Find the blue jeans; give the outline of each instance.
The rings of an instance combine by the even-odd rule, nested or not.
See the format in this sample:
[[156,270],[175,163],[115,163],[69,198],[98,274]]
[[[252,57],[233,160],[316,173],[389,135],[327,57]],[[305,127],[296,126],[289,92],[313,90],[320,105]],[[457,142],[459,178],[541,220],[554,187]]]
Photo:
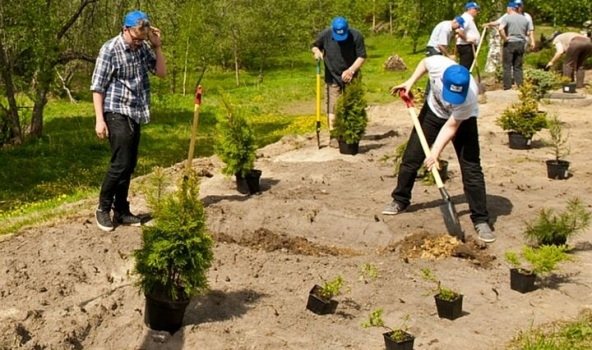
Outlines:
[[[484,178],[480,161],[480,152],[478,136],[477,117],[471,117],[461,123],[452,141],[460,164],[464,191],[471,213],[471,219],[474,224],[489,222],[489,216],[487,208],[486,193]],[[395,201],[405,207],[410,204],[411,195],[418,171],[425,159],[425,155],[415,129],[413,129],[400,165],[397,184],[391,195]],[[419,115],[419,120],[430,148],[446,120],[438,117],[431,110],[426,101]]]
[[132,175],[137,164],[137,160],[140,137],[140,125],[130,118],[121,114],[111,113],[105,113],[105,119],[109,133],[109,140],[112,154],[109,167],[103,181],[100,193],[99,202],[99,210],[108,211],[113,207],[117,213],[128,213],[129,209],[128,194]]

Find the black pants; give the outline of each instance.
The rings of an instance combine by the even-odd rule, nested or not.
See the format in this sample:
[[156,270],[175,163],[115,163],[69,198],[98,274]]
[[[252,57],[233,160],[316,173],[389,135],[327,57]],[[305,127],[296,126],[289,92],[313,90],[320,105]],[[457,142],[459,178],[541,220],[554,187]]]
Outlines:
[[503,60],[502,64],[503,66],[503,81],[504,89],[507,90],[511,88],[513,80],[517,86],[523,86],[523,58],[525,50],[525,41],[519,41],[517,42],[507,42],[503,44],[503,52],[502,56]]
[[129,208],[128,195],[132,173],[134,172],[137,162],[138,150],[140,139],[140,125],[130,118],[121,114],[111,113],[105,113],[105,119],[109,133],[109,140],[112,154],[109,167],[102,184],[99,200],[99,209],[106,211],[110,211],[112,207],[119,213],[129,213]]
[[457,51],[459,59],[459,64],[467,68],[468,69],[470,69],[474,59],[474,52],[473,45],[471,44],[464,44],[460,45],[457,45]]
[[[489,222],[489,216],[487,208],[486,193],[484,178],[480,161],[480,152],[478,136],[477,117],[472,117],[461,123],[452,142],[456,152],[460,165],[464,190],[471,213],[471,219],[474,224]],[[410,203],[412,190],[416,179],[417,173],[425,158],[422,147],[415,129],[412,130],[400,167],[397,185],[391,195],[396,202],[407,207]],[[430,148],[446,120],[437,117],[425,102],[419,116],[420,122]]]

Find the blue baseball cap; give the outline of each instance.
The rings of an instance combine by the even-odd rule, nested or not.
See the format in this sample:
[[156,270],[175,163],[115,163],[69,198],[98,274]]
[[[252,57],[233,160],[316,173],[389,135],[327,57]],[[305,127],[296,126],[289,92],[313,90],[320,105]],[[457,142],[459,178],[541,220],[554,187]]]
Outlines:
[[464,29],[465,19],[460,16],[458,16],[453,19],[458,23],[460,28],[463,29]]
[[513,9],[517,8],[517,6],[516,2],[509,2],[507,5],[508,8],[515,8]]
[[466,99],[469,90],[470,82],[470,74],[467,68],[458,64],[454,64],[446,69],[442,77],[443,85],[442,97],[445,102],[456,105],[462,104]]
[[346,19],[344,17],[338,16],[333,19],[331,27],[332,27],[332,36],[334,40],[339,41],[345,41],[348,37],[348,23]]
[[480,9],[480,6],[475,2],[467,2],[465,6],[465,10],[468,10],[473,8],[478,9]]
[[133,27],[137,26],[139,21],[142,20],[147,21],[144,23],[148,23],[149,20],[147,14],[141,11],[137,10],[130,12],[125,16],[124,21],[124,26],[127,27]]

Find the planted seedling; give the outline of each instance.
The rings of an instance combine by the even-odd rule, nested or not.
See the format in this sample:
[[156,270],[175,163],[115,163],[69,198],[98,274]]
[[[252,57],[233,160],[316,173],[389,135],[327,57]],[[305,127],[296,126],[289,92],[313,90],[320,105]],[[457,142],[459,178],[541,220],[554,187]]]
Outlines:
[[362,281],[366,282],[366,277],[374,279],[378,277],[378,271],[375,265],[371,263],[365,263],[361,266],[361,270],[359,280]]
[[383,309],[379,308],[371,312],[367,321],[362,323],[361,326],[365,328],[376,327],[382,327],[389,331],[384,335],[388,334],[389,338],[398,343],[412,340],[415,338],[407,332],[408,328],[409,328],[407,323],[410,317],[410,314],[405,314],[401,319],[401,323],[397,326],[391,328],[391,327],[386,326],[384,321],[382,317]]
[[323,298],[327,300],[331,300],[335,296],[340,294],[343,283],[343,278],[339,275],[334,279],[329,281],[325,281],[322,287],[318,291],[318,296]]
[[441,282],[429,268],[426,268],[422,270],[424,280],[434,283],[436,286],[430,289],[430,293],[436,293],[439,298],[448,301],[452,301],[456,299],[460,296],[460,292],[455,291],[446,287],[442,286]]
[[563,245],[559,246],[553,245],[544,245],[537,248],[533,248],[528,246],[523,246],[520,255],[512,251],[508,251],[504,253],[505,260],[522,273],[528,274],[530,271],[538,276],[547,274],[556,270],[559,263],[574,260],[567,252],[567,246]]
[[590,225],[591,214],[577,197],[568,201],[566,209],[560,213],[556,213],[552,208],[545,208],[541,209],[537,218],[531,222],[527,223],[527,227],[524,233],[525,237],[540,244],[546,245],[553,244],[558,245],[565,244],[568,238],[585,229]]

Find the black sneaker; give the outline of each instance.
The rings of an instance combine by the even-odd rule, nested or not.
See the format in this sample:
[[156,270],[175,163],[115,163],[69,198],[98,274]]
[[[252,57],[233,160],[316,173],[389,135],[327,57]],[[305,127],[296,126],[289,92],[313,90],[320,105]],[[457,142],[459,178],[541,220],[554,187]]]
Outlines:
[[406,211],[407,207],[400,204],[395,201],[389,203],[382,211],[383,216],[384,215],[396,215],[398,214]]
[[102,230],[107,231],[112,231],[114,230],[114,226],[112,220],[111,221],[110,211],[106,211],[98,209],[97,209],[95,213],[96,222],[98,227]]
[[138,227],[142,225],[142,221],[138,216],[131,214],[133,213],[127,212],[129,213],[121,214],[115,214],[116,222],[119,225],[135,226]]

